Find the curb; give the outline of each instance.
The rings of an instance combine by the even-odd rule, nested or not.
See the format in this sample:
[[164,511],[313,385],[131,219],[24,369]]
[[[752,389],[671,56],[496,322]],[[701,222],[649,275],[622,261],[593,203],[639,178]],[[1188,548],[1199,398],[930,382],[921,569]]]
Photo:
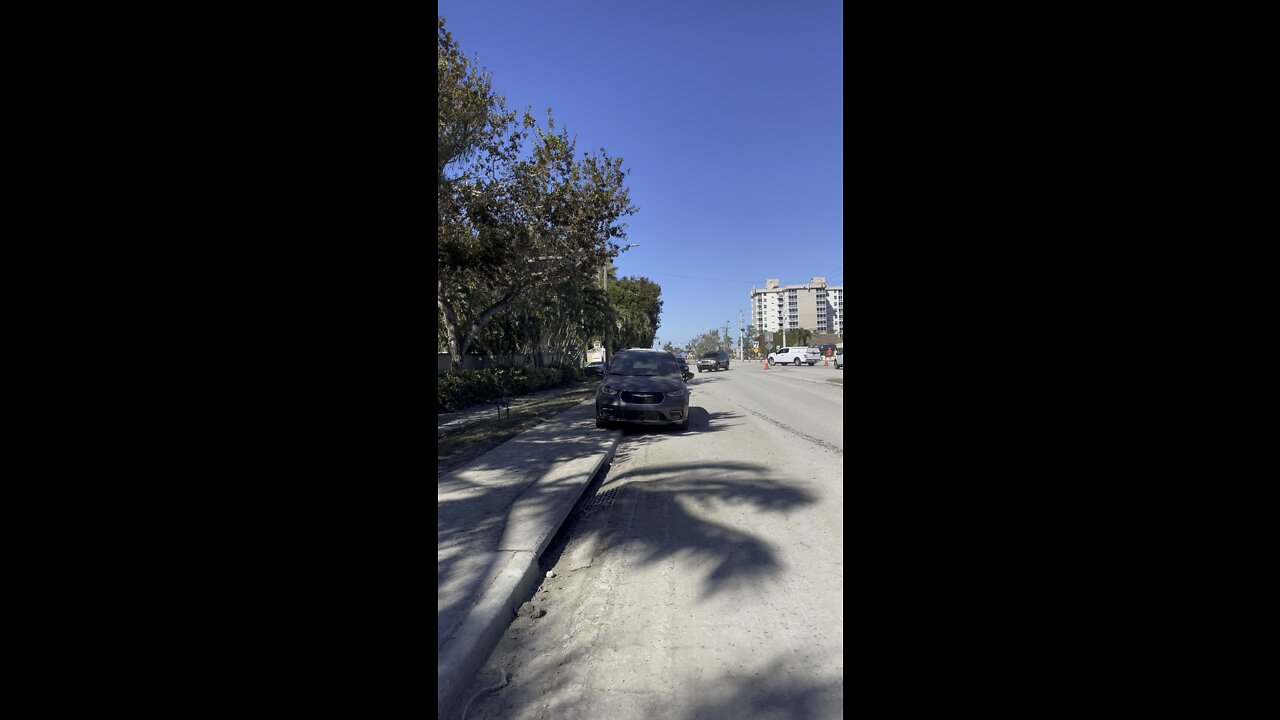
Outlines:
[[[489,584],[480,594],[478,600],[438,654],[438,695],[437,718],[450,718],[460,711],[465,700],[458,695],[469,687],[472,680],[497,645],[524,598],[532,592],[541,576],[539,569],[540,556],[567,519],[591,481],[603,466],[611,462],[624,431],[615,428],[613,441],[607,451],[599,454],[577,493],[557,513],[549,532],[542,533],[535,552],[498,549],[498,553],[510,555],[506,562],[497,563],[500,569],[492,574]],[[552,467],[544,477],[554,472]]]

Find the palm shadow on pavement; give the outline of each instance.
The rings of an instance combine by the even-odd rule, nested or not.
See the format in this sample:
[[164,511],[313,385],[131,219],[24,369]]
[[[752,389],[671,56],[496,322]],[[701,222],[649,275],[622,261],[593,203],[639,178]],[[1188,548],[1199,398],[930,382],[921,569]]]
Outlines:
[[[748,531],[742,524],[734,526],[708,519],[714,506],[735,508],[740,514],[761,513],[783,514],[814,504],[818,498],[810,491],[775,477],[769,468],[755,463],[721,461],[646,466],[642,469],[622,468],[616,473],[611,470],[601,481],[599,490],[619,489],[627,499],[629,527],[620,535],[617,527],[596,522],[573,525],[571,541],[615,545],[643,564],[677,561],[680,567],[697,568],[702,577],[703,598],[759,581],[782,570],[776,553],[777,541]],[[588,488],[584,498],[594,495],[596,488]]]

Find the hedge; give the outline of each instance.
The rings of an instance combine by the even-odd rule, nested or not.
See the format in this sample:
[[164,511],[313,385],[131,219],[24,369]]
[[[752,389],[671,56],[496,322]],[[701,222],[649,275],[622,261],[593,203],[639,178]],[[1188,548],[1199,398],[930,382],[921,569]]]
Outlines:
[[437,377],[437,402],[438,412],[454,412],[472,404],[507,397],[519,396],[539,390],[558,387],[585,379],[581,368],[569,366],[531,367],[471,369],[452,371]]

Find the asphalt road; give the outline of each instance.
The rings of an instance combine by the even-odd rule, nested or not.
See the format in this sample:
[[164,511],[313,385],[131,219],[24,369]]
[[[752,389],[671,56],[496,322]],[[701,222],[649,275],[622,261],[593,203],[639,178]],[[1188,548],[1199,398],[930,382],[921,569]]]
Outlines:
[[728,371],[696,374],[691,382],[691,430],[627,429],[610,469],[543,558],[557,577],[543,581],[531,602],[546,614],[516,618],[464,697],[473,699],[465,716],[470,719],[579,718],[840,718],[843,714],[843,384],[844,371],[829,367],[770,367],[734,361]]

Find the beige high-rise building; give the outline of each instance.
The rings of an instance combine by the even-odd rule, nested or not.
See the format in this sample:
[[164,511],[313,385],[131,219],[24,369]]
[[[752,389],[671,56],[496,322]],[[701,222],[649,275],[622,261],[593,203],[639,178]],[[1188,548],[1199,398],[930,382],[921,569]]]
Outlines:
[[779,286],[779,279],[767,279],[763,289],[752,288],[751,295],[752,324],[761,331],[766,332],[804,328],[820,333],[843,334],[843,286],[828,286],[824,277],[813,277],[810,282],[802,285]]

